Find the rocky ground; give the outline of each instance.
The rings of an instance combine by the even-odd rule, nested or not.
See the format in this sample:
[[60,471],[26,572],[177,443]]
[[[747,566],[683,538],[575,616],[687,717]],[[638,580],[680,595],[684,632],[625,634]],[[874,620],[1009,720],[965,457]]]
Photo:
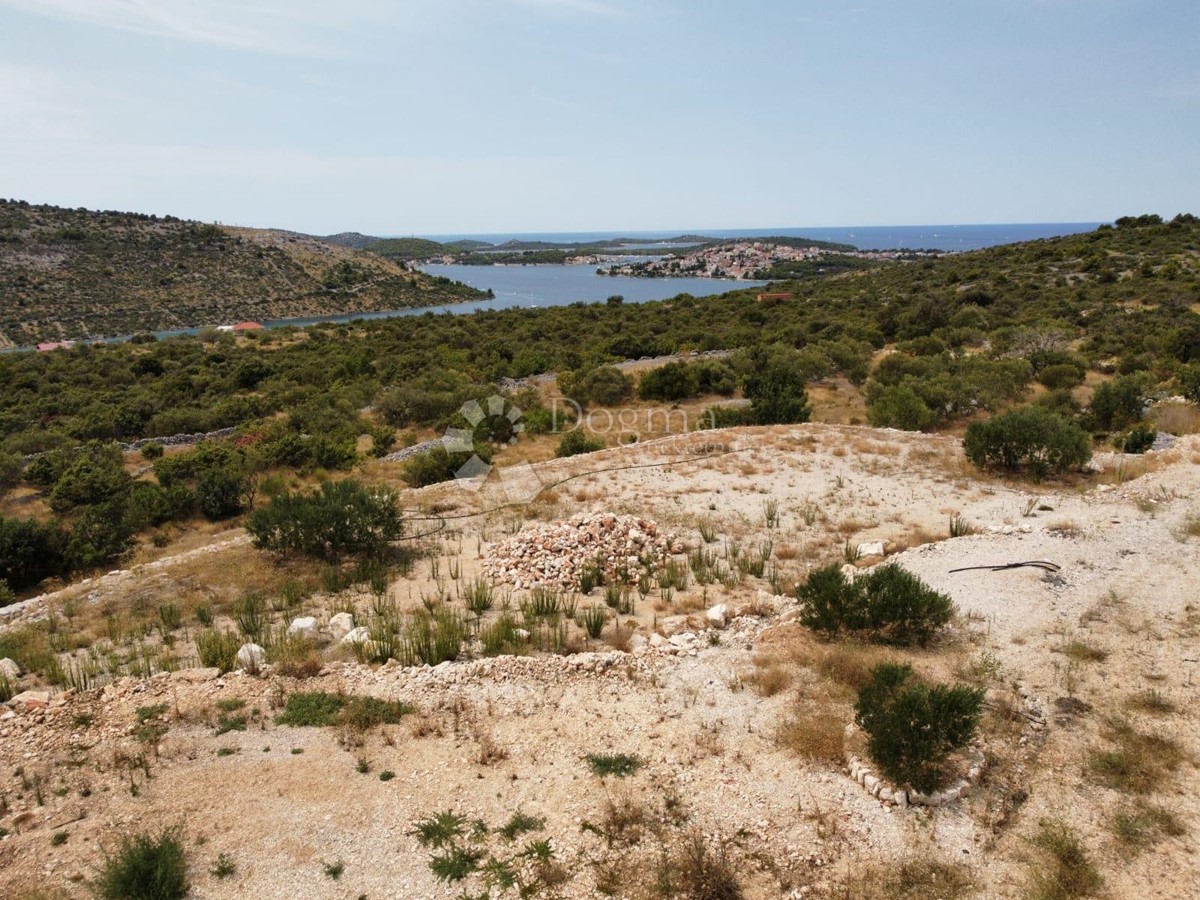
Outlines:
[[[565,522],[620,531],[616,558],[633,542],[687,565],[682,551],[708,548],[726,562],[761,554],[766,571],[642,596],[601,640],[571,639],[568,654],[467,659],[434,667],[362,666],[323,630],[345,601],[321,601],[304,610],[323,632],[324,664],[312,679],[189,668],[81,692],[52,693],[26,675],[0,724],[0,894],[15,897],[80,896],[122,834],[177,825],[183,830],[195,897],[455,897],[484,890],[480,875],[454,886],[437,881],[413,827],[427,816],[449,810],[494,829],[469,845],[559,897],[650,897],[667,880],[681,897],[699,856],[728,863],[748,897],[1026,896],[1048,860],[1033,842],[1041,821],[1062,821],[1080,834],[1112,897],[1189,897],[1200,880],[1194,849],[1200,793],[1194,759],[1200,740],[1193,708],[1200,573],[1193,500],[1200,477],[1200,442],[1192,438],[1144,459],[1099,458],[1103,473],[1067,484],[1021,485],[981,478],[964,463],[955,439],[848,427],[801,426],[722,432],[719,444],[696,436],[535,465],[522,475],[546,488],[532,508],[511,505],[504,484],[457,484],[408,493],[406,503],[441,521],[440,564],[420,565],[391,591],[413,605],[455,569],[458,580],[482,576],[515,591],[517,560],[573,558]],[[952,597],[961,611],[951,631],[929,649],[901,654],[928,676],[981,684],[990,697],[972,786],[937,806],[885,803],[854,779],[845,752],[862,754],[860,736],[842,736],[854,713],[841,671],[889,654],[876,648],[822,643],[797,624],[789,587],[812,565],[851,558],[858,569],[881,563],[880,551]],[[275,722],[293,693],[315,691],[375,696],[412,705],[397,725],[297,727]],[[68,598],[103,605],[196,562],[196,550],[32,602],[13,617],[18,628]],[[1115,782],[1096,773],[1095,754],[1121,749],[1131,733],[1168,740],[1154,782]],[[1119,828],[1150,806],[1171,811],[1184,834]],[[626,753],[643,764],[625,777],[596,775],[588,757]],[[953,571],[1032,560],[1052,561],[1059,572],[1029,569]],[[538,827],[511,840],[495,831],[520,812]],[[227,533],[210,556],[216,559],[255,552]],[[550,840],[553,862],[519,855],[530,840]],[[236,869],[224,879],[212,873],[221,853]],[[601,587],[580,604],[604,602]]]

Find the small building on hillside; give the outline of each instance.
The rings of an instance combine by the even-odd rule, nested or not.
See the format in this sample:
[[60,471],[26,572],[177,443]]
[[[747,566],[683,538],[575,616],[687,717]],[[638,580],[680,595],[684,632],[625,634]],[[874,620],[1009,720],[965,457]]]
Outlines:
[[40,352],[47,352],[60,349],[65,350],[69,350],[74,347],[75,341],[60,341],[58,342],[45,342],[37,344],[37,350]]
[[251,321],[243,321],[232,326],[231,330],[235,333],[252,331],[264,329],[265,325]]

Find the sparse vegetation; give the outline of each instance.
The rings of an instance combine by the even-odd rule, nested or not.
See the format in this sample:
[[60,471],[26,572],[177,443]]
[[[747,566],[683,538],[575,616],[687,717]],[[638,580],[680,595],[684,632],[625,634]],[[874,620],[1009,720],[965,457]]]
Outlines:
[[1068,900],[1096,895],[1103,886],[1103,881],[1083,843],[1073,829],[1058,821],[1044,820],[1038,823],[1038,832],[1033,839],[1033,845],[1043,851],[1043,860],[1036,864],[1031,880],[1030,895],[1033,900]]
[[622,778],[635,774],[644,764],[643,760],[636,756],[625,754],[589,754],[586,758],[589,767],[595,775],[602,778],[610,776]]

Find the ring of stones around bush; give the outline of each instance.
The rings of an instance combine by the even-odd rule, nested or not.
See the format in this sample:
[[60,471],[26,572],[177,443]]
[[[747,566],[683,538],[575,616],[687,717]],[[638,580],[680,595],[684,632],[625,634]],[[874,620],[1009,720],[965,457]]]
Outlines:
[[[849,750],[845,752],[846,769],[850,777],[873,797],[883,803],[902,808],[913,806],[940,807],[964,798],[977,789],[987,764],[986,755],[980,742],[976,742],[963,750],[967,768],[964,775],[942,790],[926,794],[915,790],[904,790],[884,780],[874,769],[871,764]],[[1022,715],[1026,722],[1026,731],[1035,733],[1043,731],[1046,723],[1040,702],[1031,693],[1023,690],[1024,708]],[[846,727],[846,738],[851,737],[858,729],[852,724]]]
[[672,535],[660,531],[656,523],[634,516],[604,513],[577,515],[566,521],[527,526],[509,539],[496,543],[485,552],[482,569],[485,576],[498,582],[511,584],[518,590],[543,585],[574,590],[578,588],[581,571],[589,565],[598,566],[606,578],[634,584],[642,575],[650,575],[673,554],[682,553],[683,548]]

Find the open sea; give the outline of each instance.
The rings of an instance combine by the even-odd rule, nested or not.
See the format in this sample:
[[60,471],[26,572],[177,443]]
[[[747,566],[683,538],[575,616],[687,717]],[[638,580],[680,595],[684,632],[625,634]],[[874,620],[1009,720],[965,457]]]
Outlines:
[[632,238],[654,243],[686,234],[725,238],[750,238],[768,236],[809,237],[819,240],[850,244],[863,250],[884,249],[929,249],[945,251],[965,251],[1003,244],[1053,237],[1090,231],[1102,223],[1058,223],[828,227],[790,227],[747,229],[680,229],[669,231],[640,231],[421,235],[430,239],[445,242],[468,239],[500,244],[510,240],[583,243],[616,238]]

